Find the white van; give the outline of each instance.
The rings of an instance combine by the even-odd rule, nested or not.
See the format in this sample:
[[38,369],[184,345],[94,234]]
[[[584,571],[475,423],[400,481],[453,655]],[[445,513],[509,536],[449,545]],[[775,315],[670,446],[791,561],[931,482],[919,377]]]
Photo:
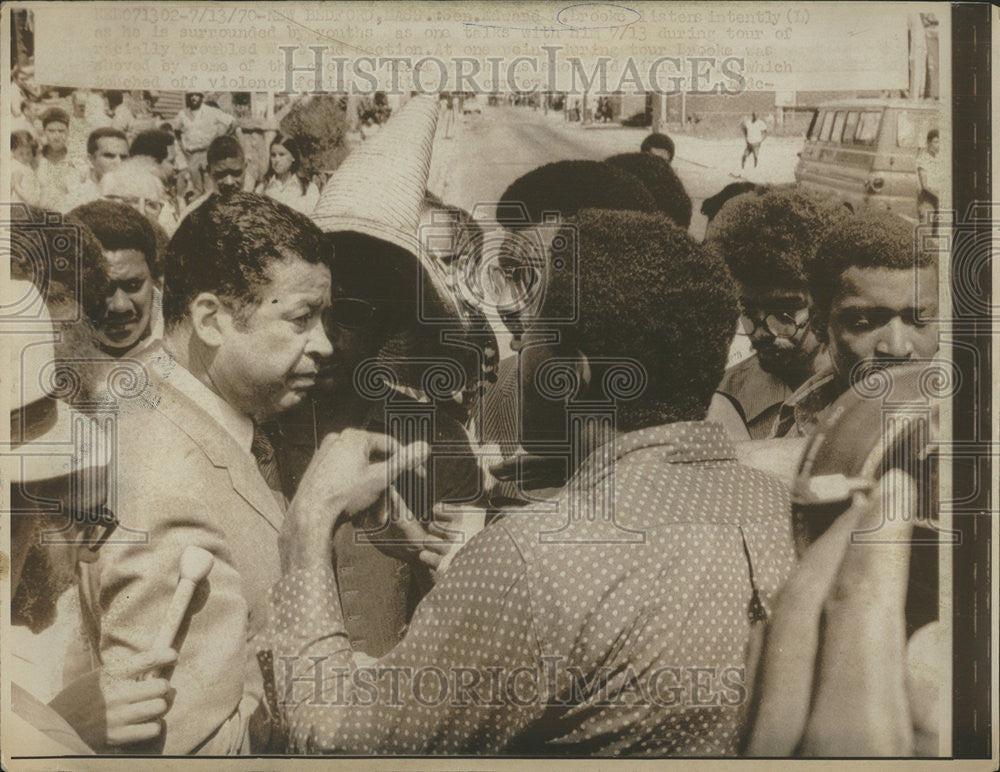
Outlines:
[[854,99],[824,103],[815,111],[795,172],[795,178],[803,188],[826,194],[836,194],[855,212],[866,207],[876,207],[893,212],[913,221],[917,220],[917,203],[920,185],[917,173],[917,155],[926,145],[928,131],[939,127],[940,109],[937,102],[896,99]]

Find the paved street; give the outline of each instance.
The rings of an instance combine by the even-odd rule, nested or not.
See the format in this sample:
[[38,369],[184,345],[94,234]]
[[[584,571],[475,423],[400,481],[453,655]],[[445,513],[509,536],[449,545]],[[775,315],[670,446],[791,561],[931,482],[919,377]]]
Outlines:
[[[600,160],[616,153],[637,151],[649,129],[602,125],[586,127],[563,121],[562,113],[551,112],[547,115],[529,108],[484,106],[482,115],[459,116],[448,137],[444,116],[439,124],[429,187],[446,201],[470,210],[479,202],[495,202],[517,177],[544,163],[572,159]],[[674,166],[694,204],[695,215],[691,228],[692,235],[701,239],[706,222],[699,212],[702,200],[737,179],[744,142],[734,125],[734,138],[722,140],[673,135],[677,148]],[[794,181],[794,167],[802,142],[800,138],[777,137],[764,140],[759,169],[747,168],[746,178],[756,182],[783,183]]]

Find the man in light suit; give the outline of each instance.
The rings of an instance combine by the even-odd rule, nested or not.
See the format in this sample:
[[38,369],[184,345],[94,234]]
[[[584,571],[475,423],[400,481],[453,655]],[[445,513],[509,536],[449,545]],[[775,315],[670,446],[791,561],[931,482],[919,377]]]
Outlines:
[[[122,401],[119,425],[117,510],[128,542],[103,553],[84,593],[91,631],[100,661],[110,661],[150,648],[176,588],[180,555],[189,544],[212,552],[215,566],[198,588],[175,642],[180,654],[170,677],[175,693],[158,746],[128,746],[124,752],[228,754],[270,750],[262,673],[256,652],[266,621],[265,591],[281,577],[278,546],[285,508],[266,424],[278,414],[299,403],[313,383],[321,360],[332,352],[320,318],[330,302],[329,248],[320,231],[306,217],[268,198],[238,193],[227,201],[215,198],[183,221],[165,256],[164,340],[142,354],[139,377],[149,382],[137,397]],[[328,506],[323,485],[304,481],[291,507]],[[331,476],[321,454],[306,476],[322,482]]]

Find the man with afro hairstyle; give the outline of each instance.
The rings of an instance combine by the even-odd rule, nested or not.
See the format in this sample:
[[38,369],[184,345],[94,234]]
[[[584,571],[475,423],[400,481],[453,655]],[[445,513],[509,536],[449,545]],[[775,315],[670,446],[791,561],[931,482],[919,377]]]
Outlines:
[[802,262],[812,257],[824,233],[839,215],[836,207],[806,192],[788,188],[782,188],[737,197],[721,209],[705,242],[722,256],[739,287],[741,333],[749,337],[754,354],[726,370],[709,413],[710,418],[725,425],[734,439],[764,439],[771,435],[782,403],[805,381],[826,364],[818,337],[809,324],[811,300]]
[[[497,219],[506,229],[509,248],[494,261],[510,286],[507,294],[516,302],[497,310],[513,336],[511,347],[516,354],[499,361],[497,380],[486,389],[482,401],[481,424],[476,427],[480,441],[498,444],[505,457],[514,453],[523,442],[523,409],[520,380],[531,375],[522,373],[519,357],[524,329],[537,314],[552,273],[548,251],[563,221],[585,208],[651,212],[658,212],[657,201],[643,183],[632,174],[605,162],[585,160],[572,160],[546,164],[523,175],[508,187],[497,207]],[[526,255],[517,245],[531,245],[535,251]],[[566,234],[571,240],[567,246],[574,244],[571,229]],[[487,265],[489,256],[483,256],[482,262]]]
[[608,158],[606,163],[631,174],[641,181],[653,196],[659,209],[680,227],[686,229],[690,226],[692,211],[691,201],[682,183],[668,162],[658,155],[640,152],[620,154]]
[[[580,239],[576,281],[555,280],[545,300],[545,313],[554,319],[577,306],[578,319],[557,324],[532,320],[531,331],[560,331],[558,341],[524,349],[548,375],[543,390],[557,412],[579,414],[570,429],[581,466],[558,496],[529,514],[501,516],[467,543],[419,606],[400,644],[360,672],[338,622],[339,610],[327,602],[336,591],[317,586],[314,601],[302,604],[301,585],[288,585],[287,602],[274,608],[288,635],[275,639],[274,658],[284,666],[283,694],[292,753],[661,756],[733,755],[737,749],[747,646],[752,625],[763,618],[794,561],[786,491],[777,479],[739,464],[723,428],[702,420],[723,367],[736,318],[736,294],[720,259],[658,213],[584,210],[569,221]],[[461,683],[460,699],[431,699],[423,673],[430,661],[439,673],[438,684]],[[366,678],[365,699],[354,699],[359,678]]]
[[773,436],[807,436],[824,416],[827,409],[843,393],[886,367],[934,357],[938,348],[938,285],[935,252],[916,242],[914,227],[892,213],[875,212],[855,215],[828,232],[805,267],[812,299],[811,324],[819,340],[827,346],[831,365],[805,382],[782,405]]

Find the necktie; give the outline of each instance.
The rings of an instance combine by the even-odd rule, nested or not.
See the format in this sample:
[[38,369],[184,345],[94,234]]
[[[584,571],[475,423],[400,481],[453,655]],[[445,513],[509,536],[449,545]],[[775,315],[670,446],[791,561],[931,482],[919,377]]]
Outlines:
[[270,434],[278,428],[273,424],[259,424],[254,421],[254,431],[251,449],[260,471],[264,479],[280,501],[284,501],[276,451]]

